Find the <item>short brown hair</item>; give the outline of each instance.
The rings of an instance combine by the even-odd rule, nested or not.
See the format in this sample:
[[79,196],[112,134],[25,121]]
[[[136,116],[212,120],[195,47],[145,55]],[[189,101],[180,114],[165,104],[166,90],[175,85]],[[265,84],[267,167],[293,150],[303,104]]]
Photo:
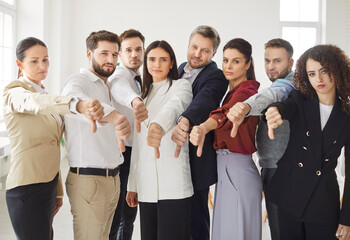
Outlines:
[[125,31],[119,36],[120,42],[122,42],[126,39],[128,38],[139,37],[143,43],[144,45],[145,41],[145,37],[142,34],[142,33],[137,30],[133,29],[130,29]]
[[289,59],[293,57],[293,48],[291,44],[287,41],[283,39],[279,38],[269,40],[266,44],[265,42],[265,49],[270,48],[283,48],[287,51]]
[[90,34],[86,39],[86,45],[87,49],[94,50],[96,49],[99,41],[106,41],[119,44],[118,45],[118,48],[120,48],[120,41],[118,35],[114,33],[104,30],[100,30],[102,31],[94,32],[90,33]]
[[207,38],[211,39],[213,43],[213,52],[216,52],[220,43],[220,37],[218,33],[213,27],[205,25],[201,25],[199,26],[193,30],[190,36],[189,42],[190,42],[194,34],[199,34],[204,37]]

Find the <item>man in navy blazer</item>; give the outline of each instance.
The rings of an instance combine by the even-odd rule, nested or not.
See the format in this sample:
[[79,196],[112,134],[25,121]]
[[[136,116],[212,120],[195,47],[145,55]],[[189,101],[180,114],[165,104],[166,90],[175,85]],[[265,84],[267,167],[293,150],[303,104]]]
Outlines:
[[[192,85],[193,99],[186,111],[181,114],[172,136],[173,141],[178,145],[175,155],[178,155],[181,147],[185,142],[189,132],[192,126],[202,124],[209,116],[210,112],[218,108],[221,101],[227,89],[228,84],[221,70],[217,68],[216,63],[211,60],[215,54],[220,43],[220,39],[219,35],[215,29],[209,26],[198,26],[191,34],[188,47],[187,56],[188,61],[180,65],[179,70],[180,77],[189,80]],[[192,180],[194,189],[194,193],[191,204],[191,239],[196,240],[209,240],[210,221],[208,205],[208,200],[209,186],[217,182],[217,170],[216,153],[213,147],[214,131],[208,133],[205,139],[202,156],[198,158],[196,154],[197,148],[190,143],[189,150]]]

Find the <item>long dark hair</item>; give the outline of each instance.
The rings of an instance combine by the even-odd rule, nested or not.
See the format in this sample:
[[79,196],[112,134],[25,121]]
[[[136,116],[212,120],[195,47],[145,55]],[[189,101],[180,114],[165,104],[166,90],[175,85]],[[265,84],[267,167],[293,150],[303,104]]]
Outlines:
[[250,80],[256,80],[254,68],[254,62],[252,56],[252,47],[250,43],[245,40],[241,38],[236,38],[231,40],[224,46],[223,51],[224,51],[227,49],[236,49],[241,53],[243,54],[246,60],[245,61],[246,65],[250,60],[251,62],[249,69],[247,71],[247,79]]
[[[19,42],[16,48],[16,58],[22,62],[25,57],[25,51],[31,47],[36,45],[40,45],[46,48],[47,48],[44,42],[34,37],[29,37],[24,39]],[[19,68],[18,74],[18,78],[23,75],[21,70]]]
[[141,98],[142,97],[143,98],[147,97],[151,89],[152,83],[153,83],[153,79],[151,75],[148,71],[147,64],[147,60],[148,54],[151,50],[159,47],[166,51],[170,56],[170,61],[172,61],[173,65],[168,74],[168,81],[170,81],[170,85],[168,86],[171,86],[172,82],[172,80],[177,80],[179,77],[177,66],[177,64],[175,54],[172,48],[169,43],[163,40],[159,41],[155,41],[150,44],[147,48],[144,55],[143,79]]
[[311,48],[304,52],[300,58],[298,59],[294,76],[294,82],[296,89],[299,89],[306,97],[313,98],[316,94],[316,92],[312,86],[310,82],[307,74],[306,65],[308,59],[311,59],[320,63],[322,67],[328,71],[329,76],[335,83],[336,91],[342,102],[342,108],[346,113],[350,115],[350,101],[348,96],[350,96],[350,59],[346,55],[343,50],[338,47],[334,45],[318,45]]

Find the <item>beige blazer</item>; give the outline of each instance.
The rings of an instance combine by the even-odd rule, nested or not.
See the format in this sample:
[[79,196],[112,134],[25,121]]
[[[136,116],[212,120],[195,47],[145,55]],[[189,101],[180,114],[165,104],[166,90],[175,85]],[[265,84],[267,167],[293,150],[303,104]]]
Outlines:
[[[16,187],[30,184],[48,182],[54,179],[59,171],[60,161],[60,140],[62,135],[64,124],[61,127],[56,115],[70,113],[69,107],[70,97],[53,96],[46,94],[36,92],[29,82],[22,78],[18,80],[11,82],[4,90],[3,94],[4,106],[4,118],[7,129],[11,147],[11,162],[6,184],[6,189],[11,189]],[[63,195],[63,190],[61,185],[57,191],[59,196]]]

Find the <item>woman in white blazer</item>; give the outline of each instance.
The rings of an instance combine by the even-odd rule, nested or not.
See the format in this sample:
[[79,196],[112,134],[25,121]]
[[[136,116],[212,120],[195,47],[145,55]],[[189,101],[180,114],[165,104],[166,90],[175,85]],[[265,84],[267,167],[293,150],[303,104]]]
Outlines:
[[128,185],[127,203],[133,208],[140,202],[141,240],[172,239],[190,239],[190,198],[193,194],[189,159],[188,144],[184,144],[179,157],[175,158],[174,153],[177,146],[171,139],[172,132],[176,125],[177,119],[188,106],[192,99],[192,92],[190,83],[186,80],[178,78],[177,64],[174,52],[170,45],[165,41],[155,41],[149,45],[145,52],[144,63],[142,97],[148,110],[148,119],[142,123],[140,134],[135,132]]

